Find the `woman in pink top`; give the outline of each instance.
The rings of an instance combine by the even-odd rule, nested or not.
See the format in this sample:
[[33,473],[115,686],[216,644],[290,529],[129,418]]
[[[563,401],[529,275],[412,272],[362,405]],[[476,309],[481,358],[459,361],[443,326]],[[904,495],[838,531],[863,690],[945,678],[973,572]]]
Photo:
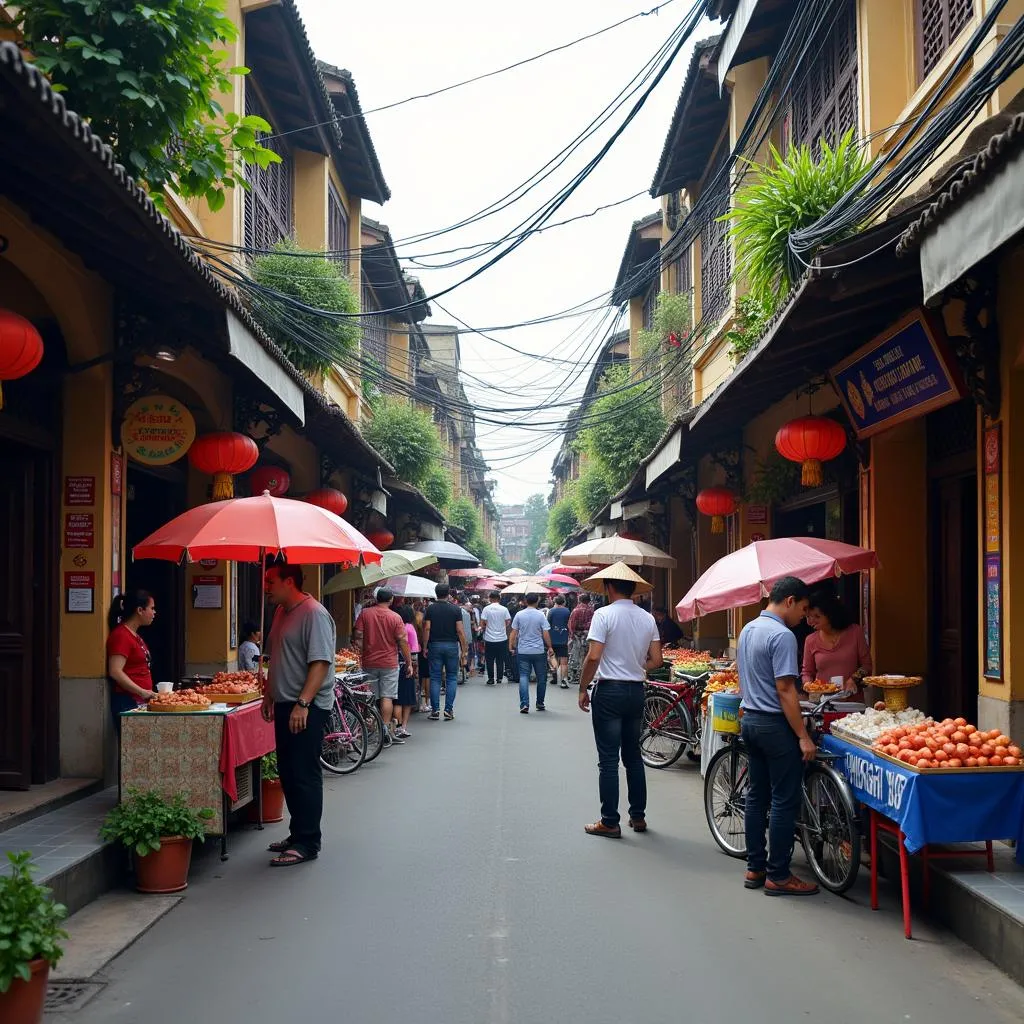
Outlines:
[[413,608],[405,601],[395,609],[403,621],[413,663],[414,670],[411,676],[400,672],[395,712],[398,722],[397,736],[402,739],[409,738],[408,724],[413,710],[417,703],[418,667],[418,657],[420,649],[419,638],[416,629]]
[[834,677],[842,677],[843,688],[857,699],[863,699],[862,678],[872,672],[872,661],[862,628],[852,620],[848,610],[829,590],[812,593],[806,618],[807,623],[816,631],[805,640],[801,678],[804,683],[819,680],[831,681]]

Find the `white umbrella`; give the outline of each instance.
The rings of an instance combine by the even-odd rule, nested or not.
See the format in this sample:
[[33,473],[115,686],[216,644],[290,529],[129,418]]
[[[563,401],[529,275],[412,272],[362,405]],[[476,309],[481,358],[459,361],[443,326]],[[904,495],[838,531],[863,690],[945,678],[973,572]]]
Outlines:
[[430,580],[421,577],[410,575],[399,575],[383,581],[378,589],[385,588],[390,589],[395,596],[436,599],[436,584]]
[[626,538],[616,534],[610,537],[588,541],[564,551],[561,556],[561,562],[566,565],[610,565],[620,562],[635,566],[649,566],[663,568],[676,568],[676,559],[660,549],[644,542]]

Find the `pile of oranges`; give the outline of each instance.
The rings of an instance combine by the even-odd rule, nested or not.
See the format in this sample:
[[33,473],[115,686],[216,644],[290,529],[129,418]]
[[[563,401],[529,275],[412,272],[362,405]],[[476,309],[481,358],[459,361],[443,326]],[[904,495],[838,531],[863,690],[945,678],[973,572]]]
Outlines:
[[259,686],[257,678],[253,673],[244,671],[236,672],[220,672],[215,675],[211,683],[200,688],[198,692],[212,695],[223,694],[238,694],[255,693],[259,691]]
[[158,693],[149,703],[150,708],[155,705],[164,708],[170,707],[175,708],[191,708],[198,707],[207,708],[211,706],[211,701],[196,690],[190,688],[166,693]]
[[994,767],[1014,767],[1021,764],[1022,750],[997,729],[982,731],[962,718],[947,718],[940,722],[928,719],[923,722],[897,727],[880,735],[873,745],[874,749],[918,769]]

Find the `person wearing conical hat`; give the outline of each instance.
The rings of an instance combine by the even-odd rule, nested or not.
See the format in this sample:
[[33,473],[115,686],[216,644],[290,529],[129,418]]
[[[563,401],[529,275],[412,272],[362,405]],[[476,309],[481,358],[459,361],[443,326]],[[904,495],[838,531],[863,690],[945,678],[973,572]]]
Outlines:
[[609,603],[594,613],[588,636],[589,648],[580,679],[579,709],[591,712],[598,757],[601,819],[584,827],[588,835],[621,838],[618,767],[620,758],[626,773],[630,827],[637,833],[646,831],[646,777],[640,749],[646,673],[663,665],[658,627],[652,614],[634,604],[633,597],[652,592],[651,585],[621,561],[589,577],[583,585],[589,591],[605,595]]

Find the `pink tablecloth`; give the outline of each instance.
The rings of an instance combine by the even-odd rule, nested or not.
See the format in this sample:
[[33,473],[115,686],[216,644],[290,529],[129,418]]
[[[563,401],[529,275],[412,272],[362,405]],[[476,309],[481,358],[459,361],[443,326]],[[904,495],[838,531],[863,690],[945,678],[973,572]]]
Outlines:
[[238,798],[235,776],[235,769],[275,750],[274,724],[265,722],[261,713],[262,701],[254,701],[232,710],[224,716],[224,720],[219,768],[222,778],[222,788],[232,802]]

